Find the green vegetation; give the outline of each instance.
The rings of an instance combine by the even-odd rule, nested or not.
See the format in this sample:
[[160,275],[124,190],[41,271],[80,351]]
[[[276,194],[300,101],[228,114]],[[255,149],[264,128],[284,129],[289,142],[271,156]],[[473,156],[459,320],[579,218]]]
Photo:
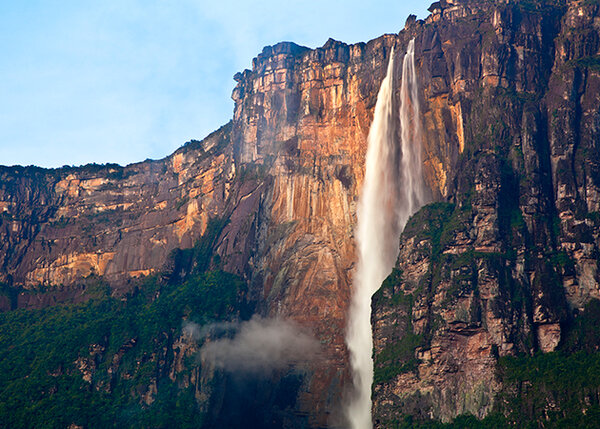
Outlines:
[[517,3],[519,7],[522,11],[530,13],[535,12],[539,12],[540,8],[540,2],[535,0],[522,0]]
[[[384,282],[373,298],[374,305],[379,308],[384,305],[393,307],[398,323],[396,331],[402,334],[396,340],[390,340],[386,347],[374,356],[374,380],[375,384],[385,383],[400,374],[416,370],[419,362],[415,355],[415,349],[424,346],[429,342],[433,327],[429,327],[425,334],[414,334],[412,324],[412,311],[414,300],[422,294],[427,294],[432,290],[431,285],[420,285],[408,294],[398,288],[402,283],[402,272],[395,268]],[[431,244],[431,248],[423,250],[433,259],[434,270],[426,276],[430,283],[439,283],[442,271],[446,264],[441,263],[441,259],[455,258],[455,255],[442,255],[443,248],[450,240],[452,230],[456,230],[465,220],[464,214],[468,205],[459,208],[453,204],[438,202],[426,206],[411,218],[404,229],[403,236],[407,238],[415,237],[417,241],[428,240]]]
[[[375,356],[375,383],[385,383],[399,374],[415,370],[418,363],[414,350],[420,347],[427,347],[429,336],[437,327],[428,325],[421,336],[413,332],[409,315],[416,300],[430,300],[443,281],[446,295],[446,304],[451,306],[462,296],[474,293],[474,304],[461,315],[467,323],[478,322],[477,272],[484,268],[498,279],[502,301],[497,302],[497,311],[510,312],[516,317],[531,313],[534,295],[545,309],[552,312],[553,319],[561,321],[563,338],[558,350],[553,353],[504,357],[498,361],[498,378],[504,387],[496,399],[494,411],[482,421],[473,416],[460,416],[450,423],[422,421],[415,417],[405,416],[383,423],[386,428],[546,428],[597,427],[600,415],[600,301],[592,301],[581,314],[571,318],[567,311],[562,278],[574,274],[574,260],[565,252],[557,249],[550,244],[541,247],[535,242],[541,237],[531,237],[515,195],[521,194],[519,177],[500,147],[494,155],[499,162],[500,184],[498,222],[505,246],[498,252],[480,252],[471,247],[459,254],[444,253],[461,233],[469,233],[473,215],[471,207],[472,191],[459,193],[456,204],[439,203],[426,206],[409,221],[404,232],[406,238],[415,238],[419,245],[414,251],[431,260],[430,269],[419,285],[406,284],[402,279],[402,271],[394,270],[374,297],[375,308],[391,307],[402,333],[395,339],[388,332],[389,343]],[[517,257],[515,248],[526,250],[524,262],[534,274],[531,285],[522,283],[511,274]],[[561,234],[555,215],[532,219],[538,225],[546,225],[550,243]],[[517,336],[514,340],[522,350],[534,349],[534,333]],[[588,222],[595,223],[598,217],[594,212],[587,216]],[[430,313],[430,325],[438,323]]]
[[[431,239],[433,248],[431,253],[436,254],[440,254],[440,247],[443,243],[442,236],[450,230],[456,227],[459,222],[458,215],[454,204],[442,202],[430,204],[424,207],[414,216],[409,220],[404,230],[403,235],[407,237],[415,237],[419,240],[427,239]],[[443,238],[447,241],[447,236]]]
[[199,274],[207,270],[212,269],[220,268],[219,256],[215,254],[213,250],[217,240],[228,221],[220,218],[213,218],[208,221],[207,227],[201,239],[190,249],[181,249],[177,248],[172,251],[169,258],[169,265],[165,271],[164,276],[168,278],[169,283],[173,284],[180,283],[190,276]]
[[251,163],[249,164],[245,164],[239,167],[238,179],[241,182],[246,182],[261,181],[266,177],[267,173],[267,168],[265,164],[255,164]]
[[[516,390],[516,395],[508,391],[503,395],[504,403],[502,407],[507,414],[510,421],[516,423],[517,427],[531,427],[531,422],[546,421],[551,422],[554,427],[582,427],[586,420],[582,411],[587,412],[590,407],[595,406],[595,415],[600,411],[597,401],[600,385],[600,354],[581,351],[573,354],[558,352],[528,356],[508,357],[500,360],[501,380]],[[578,422],[573,426],[564,426],[565,422]]]
[[396,429],[501,429],[510,427],[504,417],[497,414],[493,414],[480,421],[475,417],[471,415],[465,415],[459,416],[450,423],[445,424],[437,421],[427,421],[423,422],[412,418],[411,416],[407,416],[400,420],[386,422],[385,428]]
[[574,428],[597,428],[600,416],[600,300],[592,300],[581,314],[566,324],[564,338],[556,352],[531,355],[507,356],[500,359],[498,365],[498,377],[504,386],[496,401],[494,412],[481,421],[470,415],[459,416],[450,423],[445,424],[435,421],[419,421],[411,416],[406,416],[387,422],[385,427],[400,429],[408,428],[429,429],[479,428],[483,429],[524,428],[536,429],[541,428],[561,429]]
[[400,374],[416,370],[420,361],[415,356],[415,349],[424,344],[424,339],[422,335],[413,334],[412,328],[409,328],[399,341],[394,342],[385,347],[381,352],[377,354],[374,364],[374,384],[385,383]]
[[[229,122],[210,134],[201,141],[193,139],[185,143],[183,147],[179,149],[176,153],[180,152],[185,154],[192,150],[200,151],[198,155],[202,160],[209,155],[220,154],[229,142],[231,130],[233,125],[233,121],[229,121]],[[204,142],[208,142],[212,139],[216,139],[216,141],[209,151],[205,151],[203,147],[206,143]]]
[[[568,61],[563,65],[562,69],[563,73],[571,70],[575,68],[583,69],[587,69],[596,72],[600,72],[600,55],[594,55],[573,59]],[[600,1],[600,0],[587,0],[590,1]]]
[[[203,415],[197,401],[194,386],[185,381],[194,369],[201,367],[198,359],[190,356],[181,372],[170,376],[168,370],[174,364],[175,354],[174,340],[181,334],[184,322],[192,322],[200,326],[219,321],[236,321],[243,312],[244,283],[237,276],[221,271],[213,258],[214,243],[226,222],[222,220],[212,220],[202,238],[193,249],[174,251],[172,265],[181,268],[177,274],[148,277],[132,288],[126,296],[116,297],[100,278],[89,278],[85,290],[87,301],[83,303],[58,305],[40,310],[17,310],[0,313],[0,427],[21,428],[64,428],[74,424],[86,427],[103,427],[186,428],[202,426]],[[0,284],[0,293],[14,301],[14,289]]]
[[583,68],[587,68],[596,71],[600,71],[600,55],[595,55],[597,56],[590,56],[581,58],[575,61],[577,66]]
[[501,358],[499,362],[499,376],[506,387],[500,397],[498,408],[517,427],[542,427],[539,422],[545,422],[543,427],[556,428],[588,428],[597,427],[600,416],[600,301],[592,300],[586,307],[583,313],[566,324],[564,338],[558,350],[554,352],[545,354],[539,353],[533,356],[524,355]]
[[134,175],[139,173],[132,168],[128,168],[122,167],[118,165],[106,165],[109,169],[106,178],[113,180],[125,180]]
[[400,374],[416,370],[419,362],[415,355],[415,349],[425,344],[423,335],[414,335],[411,322],[413,302],[414,298],[412,294],[406,294],[401,290],[396,290],[396,286],[401,284],[402,272],[395,268],[384,282],[382,286],[373,298],[378,307],[384,303],[393,306],[399,325],[394,328],[401,336],[395,341],[391,341],[378,353],[374,354],[374,384],[385,383]]
[[[80,305],[62,305],[34,311],[18,310],[0,314],[0,427],[67,427],[73,423],[90,427],[168,427],[197,427],[202,418],[191,389],[178,389],[177,385],[162,375],[158,357],[162,354],[163,366],[174,358],[169,351],[174,337],[180,333],[183,319],[202,324],[234,317],[237,313],[238,296],[243,290],[241,281],[235,276],[217,270],[193,277],[177,286],[159,283],[155,277],[149,279],[124,300],[111,297],[106,287],[103,294]],[[84,381],[77,363],[78,357],[93,362],[91,383]],[[153,382],[158,383],[158,395],[150,407],[140,400]],[[95,344],[101,351],[98,355],[91,352]]]
[[17,300],[18,296],[18,291],[14,288],[9,287],[7,284],[0,282],[0,296],[6,297],[8,301],[10,304],[11,308],[16,307]]

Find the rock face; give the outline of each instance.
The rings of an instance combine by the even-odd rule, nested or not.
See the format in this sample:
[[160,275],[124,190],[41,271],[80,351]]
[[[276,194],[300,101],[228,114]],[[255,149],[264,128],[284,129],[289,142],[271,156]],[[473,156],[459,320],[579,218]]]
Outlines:
[[205,231],[209,218],[228,219],[215,247],[225,270],[242,275],[250,285],[248,296],[262,316],[291,318],[310,328],[325,348],[325,360],[319,364],[299,395],[299,412],[309,415],[310,426],[341,425],[340,402],[347,376],[347,355],[344,342],[345,318],[354,253],[353,232],[355,204],[362,174],[365,145],[377,92],[395,36],[384,36],[369,43],[352,46],[330,40],[322,48],[312,51],[287,42],[266,48],[255,60],[253,68],[235,76],[238,84],[234,91],[235,109],[233,122],[201,142],[192,142],[165,159],[126,166],[88,166],[77,169],[45,170],[19,167],[3,168],[0,195],[2,211],[2,281],[34,290],[38,286],[71,285],[92,274],[103,276],[117,288],[127,290],[132,278],[166,270],[167,258],[172,249],[190,247]]
[[362,181],[366,140],[378,91],[393,46],[400,56],[414,37],[423,111],[425,175],[435,199],[446,202],[423,209],[409,224],[401,241],[398,268],[374,301],[376,377],[373,412],[382,427],[402,412],[446,420],[466,411],[482,417],[490,410],[499,387],[494,376],[496,357],[521,351],[552,351],[560,341],[561,323],[593,297],[599,297],[597,257],[600,240],[600,115],[599,8],[595,1],[524,1],[446,0],[434,3],[425,22],[410,17],[403,32],[351,46],[332,40],[314,51],[288,42],[265,48],[250,69],[236,75],[234,120],[201,142],[191,142],[167,158],[123,167],[107,165],[51,170],[5,166],[0,169],[0,282],[25,288],[69,286],[92,274],[105,277],[117,291],[127,290],[133,279],[168,269],[165,265],[172,250],[191,247],[214,217],[228,221],[215,244],[224,269],[242,276],[249,284],[248,298],[261,315],[290,318],[310,328],[323,345],[326,355],[300,390],[296,412],[309,415],[309,426],[345,426],[338,410],[349,379],[344,335],[355,251],[353,237],[356,203]]
[[482,417],[491,411],[499,385],[495,374],[497,357],[516,353],[551,352],[560,344],[562,325],[600,292],[598,273],[598,171],[600,83],[599,5],[594,2],[508,2],[493,4],[489,2],[448,1],[435,4],[426,24],[417,23],[407,31],[414,31],[422,53],[423,96],[429,108],[424,117],[428,138],[438,140],[434,152],[442,168],[430,163],[430,172],[436,172],[438,187],[446,202],[426,207],[409,222],[401,240],[397,267],[373,302],[376,374],[374,411],[379,427],[386,427],[403,413],[447,421],[463,412]]
[[200,143],[189,144],[163,160],[134,164],[124,168],[114,165],[46,170],[30,167],[2,167],[0,174],[0,210],[2,214],[0,229],[0,258],[1,264],[0,281],[23,286],[71,284],[91,274],[101,275],[115,285],[125,285],[130,278],[149,275],[161,269],[170,250],[177,247],[190,247],[205,230],[209,217],[225,215],[228,199],[239,200],[243,196],[231,194],[235,167],[225,154],[232,125],[227,125]]
[[[340,394],[347,379],[347,355],[344,340],[351,271],[354,260],[353,230],[356,198],[362,177],[366,139],[379,85],[394,38],[390,36],[365,44],[350,46],[331,40],[322,48],[312,51],[289,44],[280,44],[264,50],[254,62],[252,70],[235,77],[239,82],[233,94],[236,105],[234,116],[234,142],[236,154],[240,161],[258,164],[266,172],[270,182],[261,206],[254,274],[251,281],[263,311],[269,316],[284,315],[312,327],[318,338],[330,351],[328,360],[312,379],[305,405],[321,414],[316,424],[342,424],[341,416],[327,414],[341,410]],[[314,395],[321,396],[315,405]]]

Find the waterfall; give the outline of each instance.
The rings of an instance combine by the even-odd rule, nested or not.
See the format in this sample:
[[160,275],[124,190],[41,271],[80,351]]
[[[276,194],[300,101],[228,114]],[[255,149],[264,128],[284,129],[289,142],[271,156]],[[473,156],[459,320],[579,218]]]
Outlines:
[[404,58],[402,76],[400,118],[402,162],[401,160],[402,182],[400,188],[401,200],[398,212],[399,216],[398,220],[400,231],[403,230],[409,218],[426,203],[428,198],[425,184],[423,179],[421,154],[422,148],[422,132],[420,116],[420,108],[418,94],[418,85],[414,57],[414,38],[408,44],[407,52]]
[[[349,321],[346,339],[349,351],[355,391],[345,411],[352,429],[372,429],[371,408],[371,388],[373,381],[373,362],[372,358],[373,342],[371,326],[371,298],[391,271],[397,259],[399,238],[408,218],[425,203],[425,189],[421,168],[421,150],[422,132],[420,124],[417,82],[414,60],[414,40],[411,40],[403,62],[402,83],[400,94],[400,110],[397,116],[394,107],[394,51],[391,53],[386,76],[382,83],[378,94],[373,121],[369,132],[365,176],[358,205],[356,234],[358,258],[349,313]],[[400,145],[396,142],[400,126]]]

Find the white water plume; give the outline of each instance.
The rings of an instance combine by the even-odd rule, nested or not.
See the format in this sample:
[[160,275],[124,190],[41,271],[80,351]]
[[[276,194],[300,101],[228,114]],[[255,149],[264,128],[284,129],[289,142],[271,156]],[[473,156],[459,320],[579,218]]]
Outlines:
[[409,42],[403,65],[401,92],[400,121],[401,133],[402,155],[401,167],[402,171],[401,202],[399,213],[400,230],[403,230],[410,216],[428,202],[427,192],[422,173],[422,162],[421,158],[422,144],[422,132],[420,116],[420,108],[418,94],[418,84],[414,56],[414,39]]
[[[373,362],[372,358],[373,342],[371,326],[371,298],[391,271],[397,259],[399,238],[408,218],[425,203],[425,188],[422,176],[421,159],[422,132],[420,124],[417,79],[414,61],[414,40],[412,40],[404,57],[400,98],[400,110],[397,116],[394,107],[394,52],[391,53],[386,76],[381,85],[378,95],[373,121],[369,133],[364,182],[358,205],[356,235],[358,254],[358,261],[354,279],[352,300],[350,305],[347,338],[355,391],[345,412],[352,429],[372,429],[371,406],[371,388],[373,381]],[[400,143],[398,139],[398,127],[400,127]]]

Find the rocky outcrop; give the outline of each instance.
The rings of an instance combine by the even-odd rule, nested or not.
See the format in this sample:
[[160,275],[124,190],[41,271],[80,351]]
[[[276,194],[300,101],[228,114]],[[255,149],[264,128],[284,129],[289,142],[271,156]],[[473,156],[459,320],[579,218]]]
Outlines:
[[[482,417],[491,411],[500,385],[495,373],[498,356],[556,350],[561,340],[562,326],[600,292],[597,270],[599,241],[595,221],[598,200],[595,181],[599,112],[599,6],[593,2],[509,2],[503,3],[456,1],[435,3],[426,24],[415,23],[415,32],[423,50],[424,104],[429,108],[424,117],[428,138],[443,138],[437,149],[455,149],[451,157],[439,157],[446,181],[439,190],[448,202],[427,207],[411,220],[402,237],[397,268],[373,302],[376,372],[374,411],[379,427],[384,427],[404,414],[447,421],[464,412]],[[439,132],[442,121],[432,122],[436,118],[445,118],[447,137]]]
[[237,85],[233,93],[235,108],[233,122],[202,142],[191,143],[165,159],[125,167],[105,166],[52,170],[4,168],[2,198],[5,209],[2,226],[6,246],[2,249],[4,281],[23,286],[71,284],[92,274],[101,275],[118,288],[127,288],[130,279],[162,271],[172,249],[190,247],[204,232],[209,219],[218,217],[229,220],[216,242],[216,250],[224,269],[243,275],[251,285],[248,295],[260,314],[290,318],[310,328],[329,351],[299,399],[300,409],[310,414],[311,425],[322,426],[342,419],[333,413],[340,408],[341,393],[347,378],[347,358],[344,340],[351,271],[354,261],[353,230],[356,200],[362,177],[367,135],[378,90],[392,46],[398,37],[390,34],[373,41],[352,46],[331,40],[315,51],[286,42],[267,48],[254,61],[252,69],[236,75]]
[[46,170],[14,167],[4,168],[1,192],[4,213],[1,228],[4,246],[1,250],[3,281],[30,288],[42,285],[73,284],[92,274],[102,276],[118,289],[127,289],[130,279],[164,270],[168,255],[173,249],[189,247],[203,234],[210,218],[223,218],[228,221],[214,246],[224,269],[242,275],[251,285],[248,296],[262,315],[291,318],[310,328],[328,351],[298,400],[300,411],[309,414],[312,426],[324,426],[342,418],[333,414],[340,409],[341,392],[347,379],[346,352],[344,341],[345,317],[354,252],[352,236],[356,198],[361,180],[366,138],[378,89],[395,36],[385,36],[366,44],[348,45],[330,40],[325,46],[314,51],[285,42],[266,49],[255,59],[253,68],[235,76],[238,84],[232,95],[236,104],[233,122],[202,142],[190,143],[168,158],[127,166],[88,166],[77,169]]
[[341,423],[341,416],[329,414],[341,409],[340,393],[347,378],[347,357],[344,340],[351,271],[354,261],[354,244],[352,239],[356,198],[363,173],[362,169],[366,139],[379,85],[394,37],[386,36],[367,44],[350,46],[331,40],[322,48],[310,51],[292,44],[281,44],[267,48],[255,59],[252,70],[236,76],[238,84],[233,94],[236,105],[234,116],[234,142],[236,154],[240,161],[258,164],[270,182],[261,206],[254,274],[252,282],[262,312],[267,315],[289,317],[312,328],[318,338],[330,351],[329,357],[313,377],[308,395],[300,400],[317,418],[312,424],[323,425]]
[[169,157],[159,161],[149,161],[124,167],[113,165],[47,170],[30,167],[2,167],[0,185],[0,206],[2,213],[0,224],[0,281],[23,286],[71,284],[93,274],[103,276],[115,286],[125,285],[128,279],[158,272],[164,265],[171,250],[178,247],[191,247],[206,229],[209,218],[229,214],[243,197],[244,186],[233,186],[235,167],[227,153],[231,126],[227,125],[203,141],[190,143]]

